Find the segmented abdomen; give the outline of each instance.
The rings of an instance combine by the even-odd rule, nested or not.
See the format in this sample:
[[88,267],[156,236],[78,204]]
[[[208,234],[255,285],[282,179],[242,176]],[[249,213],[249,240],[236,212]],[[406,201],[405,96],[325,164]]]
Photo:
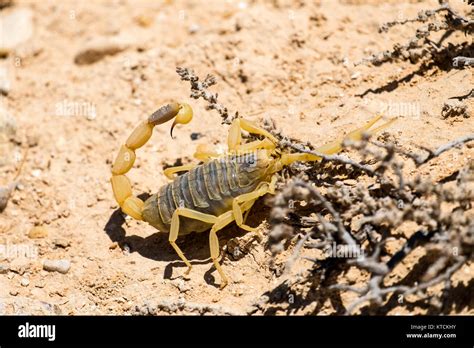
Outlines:
[[[243,182],[242,176],[238,176],[238,158],[223,158],[213,160],[205,164],[198,166],[179,176],[172,182],[163,186],[158,193],[152,196],[146,201],[142,215],[145,221],[163,232],[169,232],[172,215],[177,207],[184,207],[201,212],[217,216],[232,209],[232,201],[234,197],[254,190],[258,182]],[[180,235],[194,231],[199,232],[209,229],[210,225],[194,219],[180,218]]]

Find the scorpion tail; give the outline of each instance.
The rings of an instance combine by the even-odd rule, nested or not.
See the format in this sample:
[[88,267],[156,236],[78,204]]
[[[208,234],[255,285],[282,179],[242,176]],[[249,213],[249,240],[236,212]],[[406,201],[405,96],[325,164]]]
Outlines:
[[132,189],[130,181],[125,174],[130,170],[134,163],[136,157],[135,150],[143,146],[151,137],[154,126],[164,123],[174,118],[173,128],[177,124],[185,124],[191,121],[193,113],[191,107],[187,104],[179,104],[174,102],[161,107],[148,118],[148,120],[141,122],[130,135],[124,145],[122,145],[112,167],[112,175],[111,179],[112,188],[115,199],[121,208],[123,212],[138,220],[142,220],[142,210],[144,203],[142,200],[132,194]]

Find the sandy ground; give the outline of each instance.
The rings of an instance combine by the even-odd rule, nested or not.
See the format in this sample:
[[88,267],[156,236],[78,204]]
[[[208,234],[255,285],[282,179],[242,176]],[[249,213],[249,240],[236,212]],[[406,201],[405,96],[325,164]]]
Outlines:
[[[473,87],[472,69],[433,68],[424,72],[409,63],[386,64],[380,67],[352,66],[355,61],[410,39],[414,26],[404,26],[383,36],[376,31],[381,23],[394,19],[415,16],[419,10],[437,6],[437,1],[311,1],[211,1],[205,7],[198,1],[67,1],[15,2],[13,6],[1,10],[2,15],[24,7],[32,12],[32,36],[0,62],[9,70],[11,88],[1,103],[16,120],[17,130],[14,142],[2,147],[1,185],[11,182],[26,147],[28,151],[20,178],[20,184],[0,218],[0,241],[4,246],[0,261],[0,313],[55,314],[158,314],[171,313],[202,314],[247,314],[265,292],[271,290],[282,281],[269,267],[271,255],[262,242],[250,242],[243,254],[236,258],[227,252],[222,265],[232,282],[220,291],[218,275],[209,259],[208,233],[190,235],[178,243],[194,265],[189,281],[182,278],[185,268],[167,241],[167,235],[159,233],[145,223],[124,218],[113,199],[109,182],[111,164],[118,149],[136,124],[172,98],[190,103],[196,112],[192,123],[175,129],[176,140],[170,139],[168,125],[158,127],[149,143],[138,152],[136,167],[129,173],[136,192],[155,193],[167,180],[161,170],[179,160],[185,164],[193,161],[192,156],[197,143],[225,146],[227,129],[215,112],[205,110],[204,103],[189,98],[189,84],[178,79],[175,66],[191,67],[201,76],[212,72],[220,82],[212,90],[218,91],[221,102],[257,123],[270,119],[288,136],[321,144],[361,125],[381,109],[389,116],[401,116],[388,132],[405,150],[413,150],[416,144],[432,148],[474,131],[474,119],[461,117],[443,119],[440,111],[448,97],[466,94]],[[473,148],[465,148],[446,153],[423,171],[437,179],[448,176],[473,159]],[[472,264],[467,264],[454,278],[465,286],[468,305],[453,307],[451,313],[473,313],[472,294]],[[221,247],[227,250],[250,239],[232,225],[220,234]],[[81,61],[80,53],[91,47],[110,49],[110,54],[93,63]],[[250,222],[260,226],[263,234],[267,232],[268,205],[262,200]],[[43,260],[68,260],[71,265],[66,274],[43,270]],[[424,313],[424,308],[399,306],[389,313]],[[329,299],[317,314],[335,313]],[[309,265],[301,260],[294,268],[295,273]],[[388,85],[381,92],[356,95]],[[474,112],[471,99],[466,101],[470,115]],[[456,33],[454,40],[465,41],[466,37]],[[462,3],[453,1],[456,8],[467,8]],[[191,133],[200,133],[199,139],[192,140]],[[402,267],[410,269],[412,257]],[[350,274],[354,282],[362,275]],[[311,307],[296,313],[307,314]]]

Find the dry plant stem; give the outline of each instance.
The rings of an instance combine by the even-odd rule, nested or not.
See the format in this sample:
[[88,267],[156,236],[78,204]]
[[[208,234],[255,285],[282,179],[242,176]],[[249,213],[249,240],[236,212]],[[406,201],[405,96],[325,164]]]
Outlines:
[[465,99],[474,98],[474,89],[472,89],[472,90],[464,95],[447,98],[450,99],[455,99],[460,101]]
[[344,284],[331,286],[335,289],[354,292],[362,296],[349,305],[346,310],[346,314],[349,315],[358,307],[365,302],[373,302],[380,303],[387,294],[394,293],[401,294],[405,296],[422,291],[439,283],[450,279],[454,272],[455,272],[465,263],[466,259],[465,257],[460,257],[458,261],[443,273],[434,278],[429,281],[421,283],[417,287],[401,286],[395,286],[384,288],[380,286],[383,280],[383,276],[374,276],[369,282],[367,287],[361,288],[362,289],[344,285]]
[[214,76],[208,74],[203,81],[199,81],[199,77],[195,75],[194,71],[192,69],[180,67],[176,67],[176,71],[183,81],[189,81],[191,85],[191,92],[190,97],[196,99],[201,98],[208,102],[207,109],[216,110],[223,119],[222,124],[231,124],[232,120],[238,117],[237,111],[233,116],[229,114],[228,108],[218,102],[218,94],[210,92],[208,88],[217,83],[217,82]]
[[[368,271],[371,278],[364,287],[356,287],[344,284],[332,286],[334,290],[355,292],[361,296],[346,307],[347,314],[353,313],[359,306],[367,302],[380,306],[384,303],[386,295],[393,293],[406,295],[415,293],[420,296],[426,296],[426,289],[441,282],[446,285],[440,297],[444,302],[446,291],[449,291],[452,274],[472,258],[472,247],[474,223],[463,211],[471,206],[474,198],[466,186],[472,176],[469,172],[474,170],[472,164],[458,173],[457,184],[457,192],[449,192],[437,184],[404,178],[396,155],[406,156],[419,166],[449,150],[474,139],[474,134],[470,134],[445,144],[434,150],[424,149],[429,155],[414,155],[403,151],[390,144],[368,141],[346,145],[360,151],[365,160],[369,154],[381,163],[366,173],[376,172],[375,180],[385,187],[386,192],[375,196],[369,189],[359,185],[355,188],[342,186],[334,187],[328,186],[323,192],[313,185],[299,178],[293,179],[282,192],[277,195],[271,216],[272,230],[269,237],[281,235],[281,231],[293,231],[292,223],[297,215],[297,211],[292,211],[292,220],[284,219],[290,200],[304,200],[317,209],[317,220],[307,217],[304,224],[299,225],[310,229],[298,244],[285,266],[290,268],[301,253],[301,247],[323,249],[331,246],[334,240],[349,246],[354,245],[361,249],[360,257],[344,259],[340,262]],[[441,254],[428,268],[426,272],[412,285],[404,285],[383,286],[384,277],[388,274],[413,251],[417,246],[429,250],[440,250]],[[411,220],[420,226],[420,230],[409,237],[400,249],[393,254],[388,261],[382,259],[382,252],[388,237],[393,238],[392,231],[403,222]],[[438,212],[443,201],[456,204],[451,213],[444,216]],[[283,140],[281,144],[301,152],[306,147],[293,141]],[[369,245],[362,244],[355,236],[365,230],[365,226],[369,228],[366,233],[371,241]],[[406,210],[403,206],[390,208],[396,200],[407,203]],[[315,267],[320,264],[330,268],[331,263],[321,264],[321,260],[305,258],[314,262]],[[364,217],[357,219],[359,228],[353,229],[353,218],[360,214]],[[326,156],[326,160],[334,160],[338,163],[352,165],[351,161],[342,161]],[[370,144],[385,152],[383,155],[367,148]],[[400,179],[397,185],[390,172]],[[460,250],[459,255],[452,252],[453,248]],[[360,198],[356,192],[364,193]],[[437,300],[436,294],[431,300]],[[300,216],[301,222],[306,217]],[[321,240],[315,242],[314,238]]]
[[[459,31],[469,35],[474,34],[474,20],[465,17],[453,10],[447,2],[443,2],[439,7],[433,10],[425,10],[420,12],[416,18],[394,21],[383,24],[378,31],[381,33],[385,33],[393,27],[399,25],[404,25],[408,23],[427,23],[426,25],[417,29],[414,37],[404,44],[395,44],[392,49],[371,56],[363,59],[355,64],[356,66],[361,64],[368,63],[375,65],[380,65],[386,62],[390,62],[398,60],[409,60],[414,63],[421,59],[429,59],[436,55],[441,55],[446,54],[440,44],[454,32]],[[453,66],[458,67],[464,67],[472,65],[472,58],[458,56],[453,59]],[[430,34],[439,31],[444,31],[441,39],[437,44],[429,39]],[[442,21],[436,21],[436,15],[442,13],[446,13]]]
[[459,146],[460,145],[474,140],[474,134],[470,134],[457,139],[439,147],[439,148],[432,152],[430,151],[428,156],[423,162],[424,164],[433,158],[437,157],[443,153],[451,149]]
[[337,155],[327,155],[319,153],[315,151],[306,149],[303,145],[294,143],[287,139],[283,139],[279,142],[282,147],[289,147],[300,152],[302,152],[318,156],[327,161],[331,161],[342,164],[346,164],[352,166],[365,172],[370,175],[376,175],[376,172],[371,168],[343,156]]
[[307,241],[310,237],[310,233],[307,233],[296,245],[291,257],[288,260],[285,265],[284,272],[283,276],[289,274],[294,263],[298,258],[300,255],[301,250],[304,246]]
[[[334,218],[334,223],[339,239],[343,241],[347,245],[354,247],[358,245],[352,236],[345,227],[339,214],[329,201],[317,190],[313,187],[300,179],[296,179],[292,184],[295,187],[300,187],[309,190],[309,197],[321,202],[325,209],[327,209]],[[386,264],[376,262],[374,256],[366,257],[365,255],[361,255],[360,257],[350,262],[356,263],[361,268],[366,269],[376,274],[384,274],[388,273],[389,269]],[[298,247],[295,252],[299,253]],[[295,254],[291,258],[296,258]],[[305,241],[307,238],[304,238]],[[378,256],[376,252],[376,256]]]
[[472,24],[473,21],[462,16],[457,13],[450,7],[449,3],[445,2],[437,8],[433,10],[424,10],[419,12],[416,18],[389,22],[384,24],[379,28],[379,32],[386,32],[392,27],[398,25],[403,25],[407,23],[419,22],[423,23],[426,22],[437,13],[445,11],[447,12],[455,18],[466,24]]
[[[419,146],[419,148],[429,153],[427,156],[423,156],[416,154],[410,153],[398,148],[394,148],[394,151],[410,158],[414,161],[417,166],[424,164],[437,157],[443,153],[464,144],[474,140],[474,134],[468,134],[445,144],[439,147],[435,151],[425,147]],[[387,145],[383,143],[374,140],[370,140],[370,143],[382,148],[386,148]]]

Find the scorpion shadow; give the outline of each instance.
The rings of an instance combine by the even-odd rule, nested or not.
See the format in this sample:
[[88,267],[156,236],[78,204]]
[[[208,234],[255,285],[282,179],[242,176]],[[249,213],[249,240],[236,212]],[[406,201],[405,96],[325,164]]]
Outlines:
[[[124,227],[125,219],[120,207],[112,213],[103,229],[112,242],[116,242],[122,251],[136,252],[146,258],[157,261],[164,261],[168,263],[164,271],[164,279],[175,279],[182,276],[177,276],[173,278],[173,267],[179,267],[186,268],[187,266],[181,261],[169,242],[167,233],[162,233],[158,231],[149,236],[145,237],[134,235],[126,235],[126,231]],[[200,264],[213,264],[210,258],[209,241],[209,234],[205,232],[201,233],[192,233],[183,238],[178,238],[177,243],[183,252],[193,265]],[[241,236],[246,233],[233,224],[231,224],[219,232],[219,240],[221,249],[232,238]],[[213,265],[204,275],[204,279],[207,284],[217,287],[219,286],[212,274],[216,271]],[[151,195],[144,193],[137,196],[144,201]],[[221,252],[221,257],[225,257],[225,253]]]

